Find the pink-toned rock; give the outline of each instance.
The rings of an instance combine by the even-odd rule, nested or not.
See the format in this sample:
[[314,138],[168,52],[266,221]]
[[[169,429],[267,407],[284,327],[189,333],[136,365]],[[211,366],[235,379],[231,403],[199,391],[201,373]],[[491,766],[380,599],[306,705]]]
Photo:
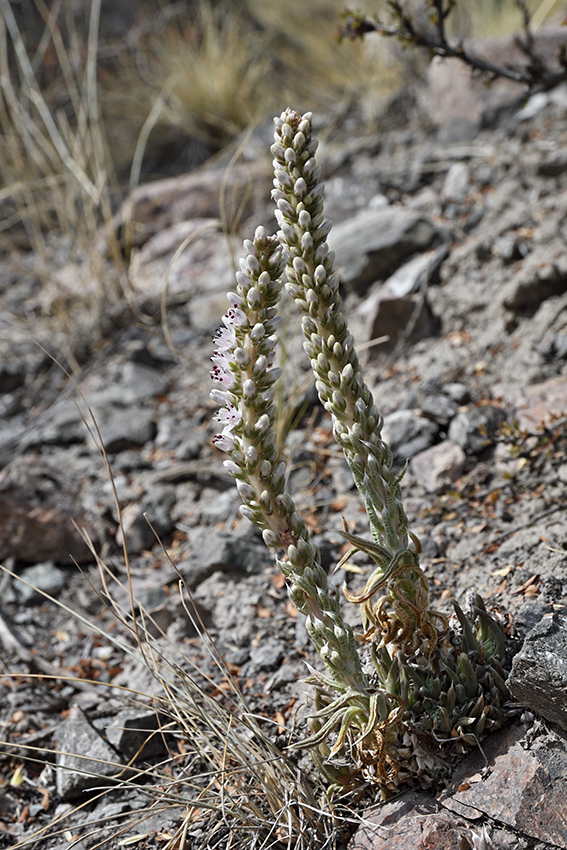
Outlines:
[[267,158],[265,162],[255,162],[248,165],[237,165],[231,168],[222,167],[198,169],[180,177],[163,179],[139,186],[132,193],[125,203],[117,218],[117,226],[125,226],[130,229],[134,245],[141,246],[153,236],[179,223],[194,219],[213,218],[227,220],[229,226],[237,211],[240,218],[249,216],[261,205],[265,205],[265,198],[269,198],[272,177],[270,164]]
[[515,408],[519,427],[523,430],[539,430],[544,426],[548,426],[554,418],[567,414],[567,378],[561,376],[552,378],[544,382],[524,387],[513,385],[498,386],[495,390],[503,399]]
[[[564,739],[550,732],[534,739],[529,749],[524,741],[525,729],[520,725],[515,725],[501,733],[488,738],[482,744],[483,752],[472,752],[456,771],[449,786],[437,797],[443,806],[466,818],[486,816],[500,824],[504,824],[532,838],[558,848],[567,848],[567,748]],[[482,775],[487,762],[490,771]]]
[[[430,98],[430,114],[433,121],[439,126],[459,125],[470,128],[469,137],[491,120],[502,107],[520,103],[525,96],[522,85],[500,77],[487,86],[485,75],[473,75],[471,68],[455,58],[444,59],[437,57],[431,63],[428,74]],[[501,67],[511,64],[515,66],[526,67],[529,60],[518,46],[514,34],[490,38],[476,39],[465,42],[465,50]],[[560,46],[567,41],[565,31],[560,27],[543,27],[535,33],[535,51],[552,67],[558,67],[557,57]]]
[[[431,796],[415,791],[408,791],[402,797],[384,805],[373,814],[367,814],[362,825],[349,845],[349,850],[458,850],[467,850],[481,846],[487,846],[492,850],[514,850],[517,846],[515,836],[506,834],[503,830],[487,828],[473,823],[445,809]],[[479,845],[478,838],[488,836],[489,844]]]
[[94,536],[93,529],[86,523],[77,502],[76,485],[61,472],[49,466],[39,455],[29,455],[17,459],[7,466],[0,475],[0,561],[13,557],[16,561],[32,564],[52,560],[59,564],[84,563],[92,560],[92,554],[74,524],[73,519],[81,526],[87,528],[92,540]]
[[[567,849],[567,748],[564,739],[552,733],[545,733],[528,745],[525,726],[516,724],[487,738],[479,749],[470,753],[456,770],[449,786],[434,798],[421,792],[409,791],[401,797],[368,813],[349,846],[349,850],[449,850],[478,847],[482,829],[486,828],[492,847],[496,850],[512,850],[518,846],[518,836],[524,836],[529,841],[540,841],[559,850]],[[504,832],[503,826],[513,829],[513,833]]]
[[423,793],[411,791],[392,802],[384,805],[373,814],[365,815],[364,822],[349,845],[349,850],[411,850],[455,850],[458,839],[469,832],[466,821],[449,813],[444,813],[433,798]]
[[[148,295],[159,296],[165,290],[169,296],[184,294],[194,296],[199,293],[223,295],[223,309],[216,315],[223,315],[227,291],[233,287],[234,275],[229,241],[223,232],[220,220],[199,218],[177,223],[150,237],[140,250],[133,254],[130,270],[130,280],[134,291]],[[237,240],[233,240],[233,251],[241,251]]]
[[429,493],[439,493],[458,478],[462,473],[466,457],[465,453],[461,447],[449,440],[445,441],[416,454],[411,460],[410,465],[412,472]]

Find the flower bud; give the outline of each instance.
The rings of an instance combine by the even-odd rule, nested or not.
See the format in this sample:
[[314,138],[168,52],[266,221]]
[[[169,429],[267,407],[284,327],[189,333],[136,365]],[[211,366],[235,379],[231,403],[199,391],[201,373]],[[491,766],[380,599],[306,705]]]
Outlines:
[[271,425],[269,417],[265,414],[258,418],[258,420],[255,425],[255,429],[258,434],[262,434],[267,432]]
[[250,274],[255,277],[259,275],[262,270],[259,262],[256,256],[252,254],[248,254],[246,261],[247,268]]
[[252,466],[258,462],[258,452],[254,446],[248,446],[245,451],[245,457],[248,464]]
[[238,491],[240,495],[245,501],[249,502],[253,500],[255,496],[255,493],[253,487],[247,483],[243,481],[237,480],[236,485]]
[[313,239],[311,234],[309,231],[305,231],[302,236],[300,244],[302,252],[306,254],[313,252]]
[[295,545],[289,545],[287,551],[287,557],[290,563],[295,566],[299,563],[299,551]]
[[288,243],[293,245],[298,241],[298,237],[292,225],[285,221],[277,221],[281,229],[281,232],[284,238]]
[[288,166],[295,166],[297,163],[297,156],[295,152],[292,148],[286,148],[284,155],[284,160]]
[[304,149],[306,141],[306,137],[302,131],[296,133],[293,139],[293,145],[296,151],[300,152]]
[[223,461],[223,466],[234,476],[235,476],[241,473],[241,468],[231,459]]
[[254,523],[258,516],[258,512],[247,505],[240,505],[239,510],[240,514],[245,518]]
[[258,342],[265,336],[266,332],[265,328],[263,323],[260,322],[255,324],[253,328],[251,329],[249,334],[251,338],[254,342]]
[[246,296],[246,300],[251,310],[257,310],[261,303],[261,298],[258,289],[253,285],[248,291]]
[[293,260],[293,267],[296,272],[301,275],[308,273],[308,268],[304,260],[300,257],[295,257]]
[[280,142],[276,142],[271,146],[270,151],[273,157],[280,162],[284,159],[284,155],[285,151],[283,146]]
[[242,386],[243,394],[246,398],[251,399],[255,397],[256,393],[256,385],[252,379],[248,379],[244,381]]
[[240,347],[238,347],[234,350],[233,355],[235,360],[239,366],[245,368],[250,364],[251,360],[250,356],[246,350]]
[[276,533],[269,529],[264,529],[262,533],[263,540],[268,547],[273,548],[277,548],[281,546],[279,537]]
[[319,300],[316,293],[313,289],[309,289],[306,293],[306,300],[308,304],[314,306],[312,307],[318,308],[319,304]]

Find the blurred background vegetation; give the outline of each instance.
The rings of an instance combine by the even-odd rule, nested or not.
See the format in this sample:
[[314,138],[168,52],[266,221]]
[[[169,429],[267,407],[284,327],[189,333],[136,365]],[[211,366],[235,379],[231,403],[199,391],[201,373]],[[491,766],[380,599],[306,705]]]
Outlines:
[[[14,252],[33,251],[36,274],[47,276],[54,262],[89,262],[89,276],[104,280],[104,299],[121,300],[127,291],[127,257],[114,232],[113,217],[124,197],[139,182],[186,172],[201,164],[238,139],[247,128],[268,125],[271,117],[287,106],[311,110],[336,126],[353,114],[363,127],[375,127],[393,94],[425,74],[428,56],[376,36],[354,43],[337,43],[338,22],[346,0],[69,0],[0,0],[0,257],[14,257]],[[522,18],[516,0],[460,0],[450,20],[449,32],[457,36],[496,34],[520,29]],[[528,0],[527,5],[537,24],[558,10],[554,0]],[[367,0],[356,5],[363,11],[388,20],[387,0]],[[101,227],[105,230],[111,269],[95,247]],[[408,7],[423,15],[426,0],[407,0]]]

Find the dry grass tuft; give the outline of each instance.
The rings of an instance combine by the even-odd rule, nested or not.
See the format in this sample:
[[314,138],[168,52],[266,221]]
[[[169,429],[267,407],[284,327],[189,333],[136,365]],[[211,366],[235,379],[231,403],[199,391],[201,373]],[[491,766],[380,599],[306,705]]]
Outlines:
[[[13,845],[13,850],[38,850],[57,836],[89,837],[90,849],[124,846],[148,835],[144,825],[148,819],[175,811],[178,828],[161,834],[163,850],[179,850],[190,847],[201,850],[225,849],[334,850],[356,821],[328,800],[320,777],[307,774],[270,740],[271,724],[253,713],[211,639],[181,578],[178,586],[183,606],[211,660],[215,675],[206,675],[162,630],[145,608],[133,597],[128,550],[123,549],[127,580],[126,585],[108,568],[84,533],[99,571],[100,590],[91,585],[100,602],[112,615],[112,627],[104,628],[42,591],[42,596],[116,648],[143,672],[148,672],[153,680],[152,695],[127,687],[92,680],[88,685],[105,688],[127,706],[153,706],[160,721],[157,733],[167,744],[168,755],[156,764],[136,764],[135,756],[128,765],[117,763],[111,777],[103,780],[111,785]],[[148,805],[127,816],[118,831],[96,839],[105,824],[75,819],[77,813],[108,793],[115,797],[134,788],[146,795]],[[17,777],[25,775],[25,764],[43,764],[42,749],[18,745],[17,738],[0,741],[0,752],[18,759]],[[98,447],[120,510],[110,466],[93,414],[81,394],[88,411],[84,421]],[[39,678],[73,682],[72,676],[42,673]],[[2,564],[4,575],[26,582]],[[2,677],[20,679],[28,674],[7,672]],[[92,772],[83,766],[80,771],[96,778],[96,766]],[[53,749],[49,759],[55,760],[59,752]]]

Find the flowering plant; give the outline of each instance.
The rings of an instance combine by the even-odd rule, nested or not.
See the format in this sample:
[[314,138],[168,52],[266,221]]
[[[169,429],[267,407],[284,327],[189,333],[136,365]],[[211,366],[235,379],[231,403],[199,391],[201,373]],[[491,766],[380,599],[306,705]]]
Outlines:
[[[314,155],[318,144],[312,137],[311,115],[287,109],[275,122],[273,197],[280,231],[273,237],[258,227],[252,241],[246,241],[234,292],[228,293],[231,304],[215,337],[212,378],[220,385],[210,394],[221,407],[216,417],[223,427],[214,444],[229,454],[225,465],[233,475],[242,500],[241,513],[261,529],[266,544],[277,551],[276,562],[289,581],[289,594],[297,609],[306,615],[308,632],[325,665],[326,674],[312,670],[310,680],[315,686],[315,705],[308,742],[320,771],[338,788],[367,779],[379,783],[385,795],[406,781],[426,786],[442,783],[448,775],[452,752],[462,752],[504,721],[502,706],[508,696],[503,674],[504,636],[499,624],[488,614],[479,596],[474,597],[467,617],[456,604],[456,625],[430,606],[428,581],[419,564],[420,542],[409,529],[401,498],[400,476],[394,472],[392,452],[381,436],[383,420],[366,385],[341,306],[338,279],[327,240],[331,225],[323,217],[323,186]],[[364,500],[372,537],[371,541],[342,531],[354,551],[361,551],[376,565],[362,592],[346,599],[361,606],[363,635],[356,635],[342,617],[338,599],[328,580],[305,524],[285,486],[286,467],[276,443],[274,385],[281,371],[273,366],[280,322],[277,307],[284,284],[303,314],[304,347],[311,363],[321,404],[331,415],[334,437],[342,449]]]

